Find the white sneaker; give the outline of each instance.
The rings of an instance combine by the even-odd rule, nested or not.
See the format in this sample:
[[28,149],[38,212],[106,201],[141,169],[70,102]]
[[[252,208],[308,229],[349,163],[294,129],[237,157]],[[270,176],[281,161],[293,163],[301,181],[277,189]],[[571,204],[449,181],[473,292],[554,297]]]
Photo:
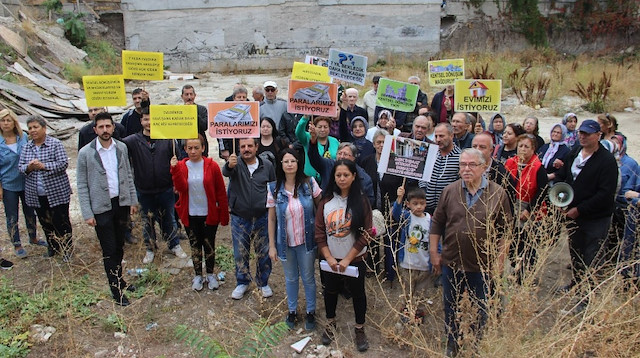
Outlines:
[[193,278],[192,283],[192,289],[196,291],[199,291],[203,289],[203,285],[204,281],[202,276],[201,275],[197,275]]
[[264,285],[266,286],[261,287],[262,294],[264,298],[267,298],[273,296],[273,292],[269,285]]
[[147,264],[153,262],[155,257],[155,253],[153,251],[147,250],[144,258],[143,259],[143,264]]
[[215,277],[216,276],[212,274],[208,274],[207,277],[208,287],[210,290],[214,290],[219,288],[219,284]]
[[247,290],[249,286],[244,284],[238,284],[234,290],[232,292],[231,297],[236,300],[238,300],[242,299],[244,294]]
[[177,257],[181,259],[187,258],[188,257],[181,247],[179,243],[178,245],[177,245],[170,250],[175,254],[176,258]]

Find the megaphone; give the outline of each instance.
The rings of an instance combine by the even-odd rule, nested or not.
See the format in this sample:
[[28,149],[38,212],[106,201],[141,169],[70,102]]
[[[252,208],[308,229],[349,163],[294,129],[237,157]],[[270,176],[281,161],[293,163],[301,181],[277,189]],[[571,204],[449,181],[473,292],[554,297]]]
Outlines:
[[572,201],[574,197],[574,192],[572,188],[569,184],[562,182],[558,182],[553,185],[550,189],[548,195],[550,201],[553,205],[558,207],[563,208],[569,205]]

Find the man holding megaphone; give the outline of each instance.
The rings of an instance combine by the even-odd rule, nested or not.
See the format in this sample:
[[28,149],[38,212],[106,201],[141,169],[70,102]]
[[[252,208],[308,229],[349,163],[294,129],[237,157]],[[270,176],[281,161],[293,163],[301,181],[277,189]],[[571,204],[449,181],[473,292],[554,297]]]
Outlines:
[[[604,249],[614,207],[614,202],[618,177],[618,169],[615,158],[599,141],[602,133],[600,126],[596,120],[588,119],[582,122],[578,131],[579,146],[575,146],[565,158],[563,168],[557,173],[556,181],[565,182],[571,186],[574,193],[573,198],[566,208],[567,226],[569,234],[570,248],[573,276],[571,282],[562,290],[569,290],[577,283],[585,279],[585,274],[588,269],[601,269],[604,263]],[[583,310],[587,303],[583,301],[579,306],[579,310]]]

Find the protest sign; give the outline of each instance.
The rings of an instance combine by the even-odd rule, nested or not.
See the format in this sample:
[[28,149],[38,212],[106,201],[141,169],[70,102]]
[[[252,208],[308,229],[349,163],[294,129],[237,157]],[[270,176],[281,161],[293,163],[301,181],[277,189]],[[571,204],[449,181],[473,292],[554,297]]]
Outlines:
[[416,104],[419,87],[415,85],[404,82],[396,81],[385,78],[381,78],[379,81],[377,93],[376,105],[388,109],[406,112],[413,112],[415,108]]
[[306,81],[289,80],[288,105],[287,112],[294,113],[326,116],[333,117],[337,116],[337,95],[338,89],[337,84]]
[[434,144],[402,137],[395,137],[391,135],[386,135],[378,167],[378,173],[389,174],[429,182],[438,152],[438,146]]
[[333,49],[330,49],[329,56],[329,76],[338,79],[357,84],[363,86],[365,83],[367,64],[367,57]]
[[294,62],[293,66],[291,79],[295,80],[299,80],[321,82],[331,82],[331,78],[328,74],[328,68],[326,67],[309,64],[298,62]]
[[481,80],[471,79],[469,80],[456,80],[454,87],[455,109],[456,112],[501,112],[501,80]]
[[104,75],[102,76],[83,76],[83,87],[85,92],[86,102],[88,107],[126,106],[126,95],[123,75]]
[[429,86],[440,86],[453,85],[456,79],[465,79],[464,64],[464,59],[450,59],[446,60],[428,61]]
[[198,137],[197,118],[197,105],[150,105],[150,135],[152,139],[192,139]]
[[326,58],[308,55],[306,55],[305,58],[305,63],[308,64],[316,65],[326,67],[328,67],[328,59]]
[[123,50],[122,53],[122,69],[124,78],[128,79],[143,80],[164,80],[163,63],[163,52],[147,52]]
[[235,102],[229,101],[224,102],[212,102],[208,104],[209,124],[208,132],[211,137],[218,138],[256,138],[260,136],[259,117],[259,102],[251,101],[239,101]]

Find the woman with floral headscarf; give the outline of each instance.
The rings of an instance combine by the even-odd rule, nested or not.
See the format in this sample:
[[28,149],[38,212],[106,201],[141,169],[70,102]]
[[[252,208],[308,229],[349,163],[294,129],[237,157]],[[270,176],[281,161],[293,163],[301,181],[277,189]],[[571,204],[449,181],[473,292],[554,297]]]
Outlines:
[[578,134],[577,125],[577,117],[575,113],[569,113],[565,114],[563,118],[562,123],[567,129],[567,133],[565,137],[564,143],[570,148],[572,148],[578,140],[577,138]]
[[538,151],[538,156],[542,162],[543,166],[546,170],[548,179],[551,181],[555,178],[555,173],[564,165],[563,158],[569,153],[570,149],[565,143],[567,128],[562,124],[557,123],[553,126],[550,133],[550,142],[543,145]]

